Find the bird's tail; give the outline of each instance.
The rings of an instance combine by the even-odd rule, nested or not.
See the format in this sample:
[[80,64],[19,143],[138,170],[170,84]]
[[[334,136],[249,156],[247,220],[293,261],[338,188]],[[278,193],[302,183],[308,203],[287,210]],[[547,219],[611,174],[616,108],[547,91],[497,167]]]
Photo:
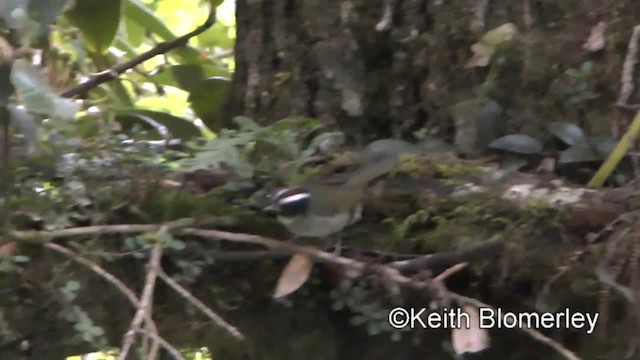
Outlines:
[[367,185],[371,181],[381,176],[389,173],[395,170],[400,161],[401,154],[386,154],[367,159],[365,161],[362,165],[350,173],[346,184],[344,184],[348,187],[360,188]]

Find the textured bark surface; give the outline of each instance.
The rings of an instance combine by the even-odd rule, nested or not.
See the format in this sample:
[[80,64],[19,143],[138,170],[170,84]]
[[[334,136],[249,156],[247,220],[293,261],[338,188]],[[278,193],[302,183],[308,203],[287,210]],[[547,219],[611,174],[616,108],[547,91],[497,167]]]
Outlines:
[[[330,126],[337,125],[358,140],[367,137],[405,136],[424,126],[451,137],[453,129],[450,107],[459,101],[485,95],[496,100],[509,111],[511,129],[537,130],[549,119],[575,121],[596,132],[608,131],[612,119],[627,119],[627,114],[618,114],[611,106],[619,95],[621,70],[631,32],[640,16],[640,9],[631,2],[621,0],[604,3],[596,1],[482,1],[372,0],[324,1],[308,0],[257,1],[239,0],[238,5],[238,41],[236,49],[236,72],[229,116],[243,113],[265,123],[289,116],[315,116]],[[501,51],[492,65],[482,68],[464,68],[471,57],[470,47],[487,31],[508,22],[515,23],[521,35],[515,45]],[[562,75],[565,69],[578,67],[585,61],[594,61],[594,72],[589,84],[600,96],[594,100],[577,104],[569,103],[563,94],[566,80]],[[605,35],[606,49],[593,53],[582,49],[592,30],[602,20],[608,24]],[[637,102],[637,90],[628,101]]]

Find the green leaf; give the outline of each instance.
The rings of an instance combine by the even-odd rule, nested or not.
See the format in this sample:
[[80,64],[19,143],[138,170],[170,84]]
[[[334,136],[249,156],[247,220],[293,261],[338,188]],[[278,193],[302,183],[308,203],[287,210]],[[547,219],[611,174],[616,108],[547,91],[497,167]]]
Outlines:
[[148,31],[159,36],[166,41],[174,40],[176,37],[160,18],[145,4],[139,0],[126,0],[124,4],[124,12],[126,16]]
[[595,151],[600,155],[602,159],[606,159],[608,156],[614,149],[617,146],[618,142],[616,139],[610,136],[594,136],[589,139],[590,142]]
[[147,129],[152,129],[156,131],[160,139],[177,138],[186,140],[201,136],[202,134],[199,128],[187,119],[177,117],[167,113],[157,111],[138,109],[126,109],[116,112],[116,121],[121,123],[125,130],[131,130],[134,124],[140,124]]
[[561,153],[558,161],[559,164],[578,163],[599,161],[603,159],[603,157],[597,153],[591,145],[587,142],[579,142],[570,147]]
[[124,25],[126,33],[126,41],[130,46],[135,47],[139,47],[143,42],[145,38],[145,31],[146,29],[136,22],[131,19],[130,17],[126,17],[125,20]]
[[565,122],[552,122],[547,127],[548,131],[561,140],[566,144],[571,146],[579,142],[585,141],[586,137],[584,131],[578,126],[574,124]]
[[[176,39],[177,37],[165,24],[163,20],[158,17],[149,7],[139,0],[124,0],[124,10],[125,16],[133,21],[149,32],[158,36],[165,41],[170,41]],[[191,47],[187,47],[176,48],[175,53],[181,58],[183,63],[200,63],[199,52]]]
[[27,10],[32,20],[36,21],[39,25],[38,33],[41,37],[49,32],[49,26],[55,23],[63,10],[70,0],[31,0],[28,4]]
[[19,59],[14,62],[11,73],[11,80],[19,96],[28,110],[32,112],[47,115],[55,118],[66,119],[73,118],[80,107],[72,100],[63,98],[56,95],[48,84],[44,79],[40,71],[24,59]]
[[236,116],[238,117],[234,117],[233,121],[239,125],[239,126],[242,130],[253,131],[258,131],[262,129],[255,121],[250,118],[243,116]]
[[229,27],[225,25],[220,23],[216,23],[215,25],[198,36],[197,35],[198,45],[205,47],[217,47],[225,49],[229,49],[233,48],[234,41],[229,35]]
[[159,84],[178,87],[188,91],[192,90],[196,84],[206,79],[214,77],[230,77],[231,75],[228,70],[219,67],[211,64],[186,64],[182,65],[177,65],[166,67],[154,74],[151,79]]
[[69,9],[66,13],[67,17],[72,24],[80,29],[83,34],[86,45],[91,51],[99,53],[105,53],[110,46],[116,34],[120,22],[121,10],[121,0],[110,0],[106,5],[104,0],[75,0],[74,6]]
[[523,154],[536,154],[541,152],[543,148],[542,142],[526,134],[511,134],[497,139],[489,144],[489,147],[494,149],[503,150],[509,152]]
[[222,126],[222,120],[221,111],[223,103],[226,101],[231,82],[228,78],[218,77],[214,77],[200,82],[194,86],[188,98],[193,110],[210,129],[214,131],[219,131]]

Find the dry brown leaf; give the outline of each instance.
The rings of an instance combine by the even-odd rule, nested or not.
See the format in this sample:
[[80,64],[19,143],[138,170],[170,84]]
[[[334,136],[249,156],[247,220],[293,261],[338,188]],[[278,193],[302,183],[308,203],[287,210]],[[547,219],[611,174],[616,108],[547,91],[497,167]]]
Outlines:
[[471,49],[474,55],[469,61],[466,66],[466,68],[479,67],[484,67],[488,65],[493,54],[494,48],[479,42],[472,45]]
[[8,256],[12,255],[15,251],[17,247],[17,243],[14,241],[12,241],[7,243],[0,245],[0,256]]
[[274,299],[281,298],[294,292],[306,282],[310,275],[313,265],[313,260],[308,256],[304,254],[295,254],[288,263],[281,274],[273,296]]
[[452,346],[457,355],[467,353],[475,353],[484,350],[490,346],[490,339],[487,329],[480,328],[480,318],[478,309],[475,306],[466,304],[463,308],[464,312],[469,315],[469,328],[466,327],[466,322],[461,318],[460,325],[452,330]]
[[596,52],[603,49],[606,44],[606,36],[607,22],[601,21],[591,29],[590,35],[586,42],[583,45],[583,49],[592,52]]

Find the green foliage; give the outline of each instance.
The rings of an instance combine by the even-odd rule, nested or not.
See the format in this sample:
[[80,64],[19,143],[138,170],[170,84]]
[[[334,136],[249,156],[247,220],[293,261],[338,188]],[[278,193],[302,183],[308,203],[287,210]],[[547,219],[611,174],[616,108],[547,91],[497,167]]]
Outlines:
[[566,70],[564,74],[566,82],[567,82],[563,89],[563,93],[567,97],[567,101],[572,104],[579,104],[597,98],[598,94],[593,91],[593,87],[591,83],[593,64],[591,61],[586,61],[578,68],[571,68]]
[[[126,133],[132,139],[178,139],[187,140],[202,136],[209,136],[223,127],[220,109],[226,98],[233,65],[228,56],[234,45],[234,22],[229,20],[228,4],[217,1],[188,2],[123,0],[111,1],[107,7],[103,1],[85,0],[16,1],[0,3],[0,32],[13,31],[6,48],[21,53],[15,61],[0,66],[0,106],[7,104],[12,125],[32,153],[42,139],[51,137],[50,133],[42,134],[42,117],[54,120],[48,127],[63,138],[112,136],[114,131]],[[223,9],[215,26],[187,43],[144,62],[132,70],[119,75],[118,79],[90,88],[82,104],[60,96],[61,91],[71,89],[95,74],[137,57],[162,41],[171,41],[191,31],[204,22],[211,6]],[[40,60],[29,57],[41,50]],[[184,21],[184,14],[190,14],[188,23]],[[82,121],[69,121],[75,118]]]
[[63,310],[60,314],[64,319],[72,323],[74,328],[78,333],[81,339],[85,342],[100,348],[105,348],[107,344],[107,340],[105,337],[105,333],[103,328],[95,325],[93,321],[85,311],[77,305],[74,305],[69,308]]
[[109,6],[105,6],[105,2],[101,0],[75,0],[72,7],[65,13],[70,22],[82,32],[85,43],[88,49],[93,52],[100,53],[106,52],[115,37],[120,21],[122,0],[110,0]]
[[[318,127],[318,123],[311,119],[287,118],[280,120],[269,126],[262,127],[249,118],[237,116],[234,120],[239,128],[236,130],[224,129],[218,138],[199,143],[193,143],[192,148],[195,156],[183,159],[177,162],[180,170],[191,172],[198,170],[228,168],[241,179],[248,179],[254,175],[254,164],[258,164],[266,157],[272,160],[291,161],[301,164],[311,153],[302,149],[300,143],[300,134],[314,130]],[[278,162],[270,162],[273,167],[277,166]]]
[[[607,136],[588,136],[582,128],[575,124],[564,122],[552,122],[547,125],[547,131],[550,136],[556,142],[548,142],[553,148],[562,148],[557,155],[558,165],[594,163],[599,163],[605,160],[614,150],[617,146],[618,142],[614,138]],[[535,155],[543,155],[544,151],[544,142],[526,134],[511,134],[500,138],[491,143],[488,147],[514,155],[522,155],[526,156]]]
[[388,318],[390,309],[398,306],[402,306],[403,302],[400,290],[397,284],[389,284],[385,287],[376,281],[375,277],[369,278],[360,278],[352,280],[347,279],[342,281],[336,288],[332,290],[330,295],[333,301],[332,307],[334,311],[340,311],[347,310],[351,313],[350,324],[354,326],[364,326],[367,332],[370,336],[374,336],[385,333],[389,335],[393,341],[397,341],[401,339],[402,333],[408,331],[409,327],[398,329],[392,327],[389,323]]

